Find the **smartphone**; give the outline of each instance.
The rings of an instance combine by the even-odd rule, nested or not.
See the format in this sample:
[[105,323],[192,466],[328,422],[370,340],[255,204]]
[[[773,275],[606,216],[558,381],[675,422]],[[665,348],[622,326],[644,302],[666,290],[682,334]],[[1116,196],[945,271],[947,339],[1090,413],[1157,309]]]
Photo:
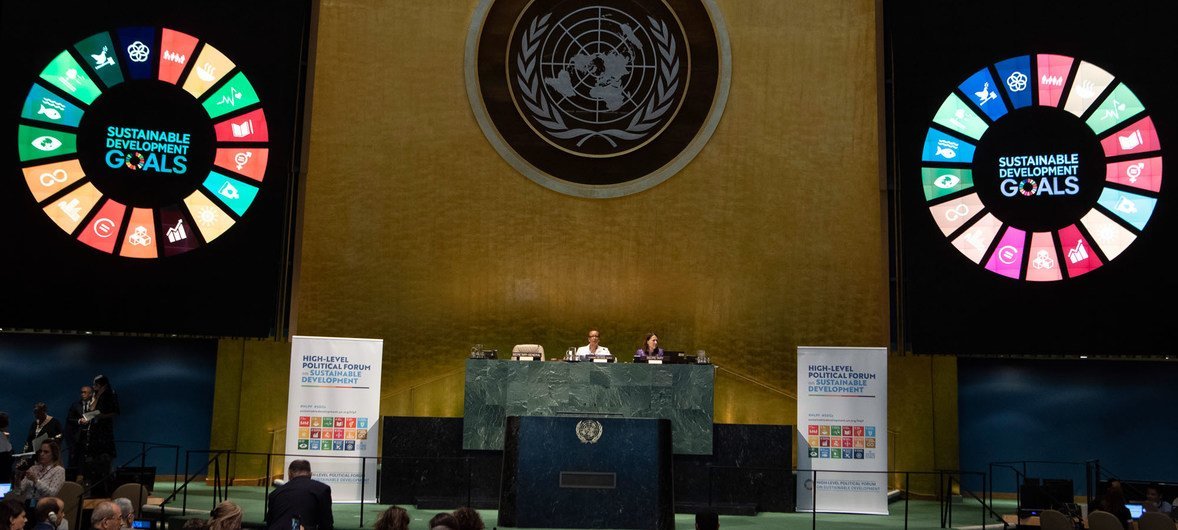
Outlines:
[[293,516],[291,519],[291,530],[300,530],[301,526],[301,519],[297,516]]
[[138,519],[133,521],[132,528],[137,529],[152,529],[152,522],[148,520],[142,520]]

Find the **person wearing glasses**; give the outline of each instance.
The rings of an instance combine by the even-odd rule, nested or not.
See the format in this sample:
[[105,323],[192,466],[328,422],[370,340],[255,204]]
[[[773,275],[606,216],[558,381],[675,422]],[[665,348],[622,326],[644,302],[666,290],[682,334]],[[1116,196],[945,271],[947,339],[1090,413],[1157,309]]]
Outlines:
[[101,501],[93,510],[91,520],[93,530],[120,530],[123,521],[123,517],[120,509],[114,502],[108,501]]
[[120,497],[112,500],[119,508],[122,517],[120,528],[127,529],[132,528],[135,518],[135,508],[133,502],[128,498],[124,497]]
[[608,348],[600,345],[600,341],[601,333],[595,328],[590,328],[588,335],[588,339],[589,343],[585,346],[579,347],[575,353],[577,360],[583,361],[595,358],[613,358]]
[[60,450],[56,442],[46,441],[41,444],[36,456],[36,463],[25,472],[19,486],[19,493],[34,501],[38,500],[44,497],[56,497],[65,481],[65,471],[60,462]]

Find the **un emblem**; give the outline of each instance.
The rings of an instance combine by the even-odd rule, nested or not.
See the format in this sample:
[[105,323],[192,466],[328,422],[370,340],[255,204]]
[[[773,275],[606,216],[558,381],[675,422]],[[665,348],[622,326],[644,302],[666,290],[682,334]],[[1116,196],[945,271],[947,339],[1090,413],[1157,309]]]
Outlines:
[[600,422],[590,419],[578,421],[575,430],[580,441],[585,444],[592,444],[597,442],[601,437],[603,433],[603,427]]
[[526,0],[483,0],[475,14],[467,43],[466,72],[468,95],[483,133],[503,158],[531,180],[556,191],[583,197],[614,197],[642,191],[663,181],[687,164],[702,148],[718,123],[726,100],[730,75],[730,59],[726,32],[714,0],[569,0],[553,2]]

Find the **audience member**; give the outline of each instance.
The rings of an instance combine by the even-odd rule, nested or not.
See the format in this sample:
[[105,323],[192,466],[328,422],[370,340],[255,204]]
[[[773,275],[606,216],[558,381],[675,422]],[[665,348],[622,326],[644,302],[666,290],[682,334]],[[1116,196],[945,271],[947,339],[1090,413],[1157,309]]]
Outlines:
[[0,530],[21,530],[25,527],[26,519],[24,507],[21,502],[14,498],[5,498],[0,503]]
[[36,523],[33,530],[68,530],[68,522],[64,516],[63,512],[64,508],[64,503],[61,499],[54,497],[45,497],[36,503],[34,512]]
[[243,513],[240,507],[236,504],[230,501],[223,501],[213,509],[207,526],[208,530],[240,530],[242,526]]
[[430,519],[428,526],[429,530],[458,530],[459,523],[451,513],[439,513]]
[[1158,512],[1170,514],[1173,506],[1162,498],[1161,489],[1160,484],[1154,483],[1146,487],[1146,501],[1143,506],[1144,511]]
[[[1114,479],[1109,481],[1104,494],[1094,502],[1094,509],[1112,513],[1127,529],[1132,519],[1131,514],[1125,503],[1124,493],[1121,482],[1118,480]],[[1089,514],[1094,510],[1090,507]]]
[[65,471],[60,462],[60,449],[55,441],[46,441],[41,444],[36,457],[36,463],[25,472],[18,486],[14,487],[15,491],[31,500],[38,500],[44,497],[53,497],[57,495],[65,481]]
[[453,512],[453,516],[458,526],[455,530],[484,530],[485,526],[481,517],[475,509],[468,507],[461,507]]
[[407,511],[397,506],[391,506],[380,515],[374,525],[374,530],[408,530],[409,518]]
[[125,529],[133,527],[133,523],[136,515],[134,506],[131,500],[125,497],[121,497],[112,500],[119,508],[122,515],[121,528]]
[[48,415],[47,405],[43,402],[34,403],[33,410],[34,419],[30,426],[24,447],[24,452],[30,452],[36,450],[33,443],[42,436],[46,436],[45,440],[50,440],[60,443],[62,435],[62,429],[61,422],[56,418]]
[[8,430],[9,422],[9,417],[7,413],[0,411],[0,484],[7,484],[13,482],[12,465],[12,447]]
[[37,507],[33,511],[33,521],[38,524],[33,525],[33,530],[57,530],[59,520],[66,518],[61,516],[61,506],[57,502],[57,498],[53,497],[46,497],[37,502]]
[[89,386],[82,386],[80,392],[80,399],[72,404],[68,410],[64,430],[64,441],[68,456],[67,461],[69,466],[75,474],[82,464],[85,444],[88,433],[88,426],[80,423],[85,414],[93,410],[93,389]]
[[[86,444],[85,462],[82,467],[86,483],[92,487],[110,475],[112,463],[117,454],[115,444],[114,421],[120,411],[118,399],[106,375],[98,375],[93,379],[94,391],[94,409],[98,414],[91,419],[80,419],[79,424],[90,431]],[[110,490],[109,484],[92,494],[99,495]]]
[[291,462],[288,467],[287,482],[270,493],[268,500],[268,511],[266,519],[269,530],[290,530],[292,526],[292,519],[297,518],[305,530],[333,530],[334,523],[332,509],[331,489],[328,485],[312,479],[311,464],[306,460],[299,459]]
[[696,530],[718,530],[719,526],[718,514],[713,511],[703,511],[695,515],[695,526]]
[[208,521],[201,519],[189,519],[184,523],[183,528],[185,530],[207,530],[208,526]]
[[94,530],[119,530],[122,520],[122,514],[118,506],[114,502],[108,501],[101,501],[93,510],[91,516],[91,528]]

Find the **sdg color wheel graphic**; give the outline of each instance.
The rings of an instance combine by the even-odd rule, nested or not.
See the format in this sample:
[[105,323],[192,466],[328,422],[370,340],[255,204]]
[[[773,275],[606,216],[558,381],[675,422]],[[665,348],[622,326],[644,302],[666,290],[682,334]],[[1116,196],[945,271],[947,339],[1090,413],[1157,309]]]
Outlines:
[[91,35],[57,54],[42,70],[25,98],[18,130],[18,150],[24,179],[39,208],[62,230],[81,243],[105,253],[131,258],[152,259],[185,253],[211,243],[240,221],[259,193],[267,163],[268,128],[260,98],[244,72],[229,57],[208,43],[173,29],[153,27],[124,27]]
[[924,196],[936,224],[953,246],[970,260],[992,272],[1016,280],[1040,282],[1059,281],[1084,275],[1118,257],[1142,234],[1157,204],[1162,178],[1162,155],[1158,135],[1144,105],[1130,88],[1102,67],[1063,55],[1035,54],[1010,58],[978,70],[953,90],[936,111],[923,144],[921,173]]

